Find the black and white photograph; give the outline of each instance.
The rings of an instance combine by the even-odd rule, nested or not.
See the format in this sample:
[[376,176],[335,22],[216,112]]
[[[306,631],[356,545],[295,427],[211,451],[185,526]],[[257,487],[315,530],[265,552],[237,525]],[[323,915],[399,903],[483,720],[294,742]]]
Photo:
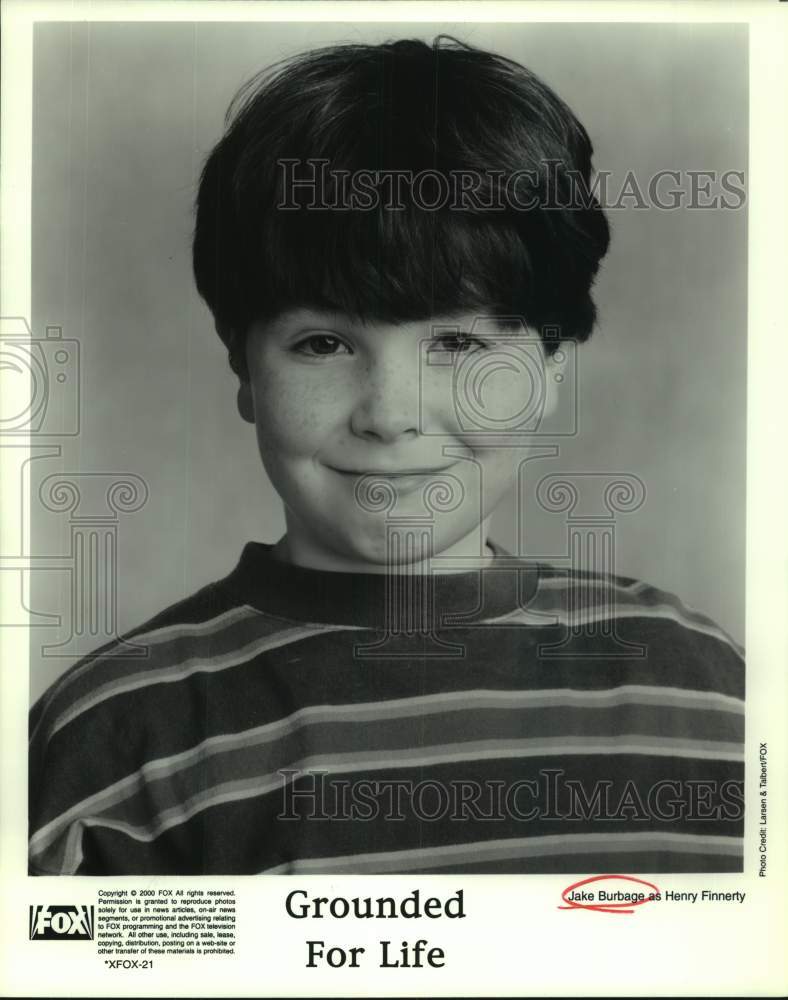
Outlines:
[[[752,716],[752,684],[761,705],[763,637],[752,633],[753,499],[752,409],[768,403],[753,381],[753,225],[755,124],[753,23],[723,2],[718,17],[597,20],[558,14],[578,5],[546,4],[556,17],[485,17],[481,5],[411,5],[356,5],[369,19],[326,4],[247,4],[235,18],[166,2],[143,17],[132,3],[30,25],[29,266],[3,265],[29,288],[29,301],[4,295],[0,349],[8,402],[3,406],[4,524],[19,525],[19,546],[2,552],[4,634],[26,635],[26,818],[13,855],[36,892],[29,939],[62,933],[47,906],[81,885],[104,917],[101,887],[229,886],[240,876],[266,876],[283,921],[310,935],[298,967],[343,976],[373,960],[346,935],[332,950],[328,928],[406,917],[464,917],[484,876],[541,876],[500,884],[535,892],[555,875],[550,920],[607,924],[658,918],[668,906],[744,906],[778,859],[770,765],[778,743]],[[443,949],[386,928],[380,968],[442,968]],[[69,932],[93,937],[93,911],[72,917]]]
[[[743,648],[745,479],[747,58],[745,25],[588,27],[490,25],[260,26],[40,25],[34,46],[33,315],[42,364],[65,370],[50,422],[81,404],[79,433],[33,465],[32,542],[67,525],[70,565],[33,583],[34,610],[58,611],[71,636],[46,632],[36,681],[51,681],[31,712],[30,871],[43,874],[564,873],[741,871],[743,856]],[[627,97],[613,109],[599,101],[614,79],[627,80]]]

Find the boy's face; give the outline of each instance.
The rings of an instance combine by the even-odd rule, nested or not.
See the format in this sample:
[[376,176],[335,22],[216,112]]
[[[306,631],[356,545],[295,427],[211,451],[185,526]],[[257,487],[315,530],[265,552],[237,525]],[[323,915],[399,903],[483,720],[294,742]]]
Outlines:
[[[530,338],[528,359],[511,331],[507,334],[486,321],[482,327],[471,314],[394,325],[383,323],[359,324],[340,314],[297,309],[250,328],[245,347],[250,380],[239,390],[239,408],[244,418],[255,423],[262,462],[285,507],[287,534],[282,554],[299,565],[346,571],[383,572],[390,563],[413,563],[432,555],[458,556],[457,569],[463,569],[461,557],[483,555],[490,515],[516,479],[519,461],[527,452],[527,442],[506,438],[510,447],[491,447],[517,416],[535,405],[534,340]],[[431,550],[425,551],[421,542],[391,550],[391,527],[419,538],[430,537],[415,529],[426,522],[431,527]],[[547,413],[553,404],[553,380],[542,373],[540,410]],[[545,362],[539,347],[536,368]]]

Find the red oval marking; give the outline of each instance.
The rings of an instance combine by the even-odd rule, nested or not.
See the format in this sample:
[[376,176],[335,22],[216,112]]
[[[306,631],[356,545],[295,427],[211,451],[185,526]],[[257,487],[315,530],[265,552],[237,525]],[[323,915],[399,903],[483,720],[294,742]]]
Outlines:
[[660,891],[656,885],[645,880],[631,876],[610,874],[604,874],[583,879],[567,887],[563,892],[561,898],[566,905],[557,907],[561,909],[583,909],[609,913],[633,913],[635,907],[654,900],[646,894],[643,899],[599,902],[579,899],[571,900],[567,898],[569,893],[584,886],[604,880],[614,880],[637,883],[648,887],[652,891],[652,895],[658,895]]

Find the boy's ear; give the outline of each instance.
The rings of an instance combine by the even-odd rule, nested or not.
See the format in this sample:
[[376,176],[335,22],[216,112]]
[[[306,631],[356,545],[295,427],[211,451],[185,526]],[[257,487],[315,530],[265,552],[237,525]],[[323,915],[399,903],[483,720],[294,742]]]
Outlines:
[[[563,379],[563,364],[545,352],[544,365],[545,388],[544,399],[544,405],[542,409],[542,418],[551,416],[556,409]],[[563,356],[560,352],[559,358]]]
[[241,381],[237,394],[237,408],[240,415],[243,420],[249,423],[255,424],[254,406],[250,383],[247,381]]
[[249,423],[255,424],[254,406],[250,383],[244,368],[242,373],[233,362],[233,347],[234,337],[233,332],[214,318],[214,324],[216,331],[230,352],[231,366],[238,376],[240,384],[237,394],[237,409],[242,419]]

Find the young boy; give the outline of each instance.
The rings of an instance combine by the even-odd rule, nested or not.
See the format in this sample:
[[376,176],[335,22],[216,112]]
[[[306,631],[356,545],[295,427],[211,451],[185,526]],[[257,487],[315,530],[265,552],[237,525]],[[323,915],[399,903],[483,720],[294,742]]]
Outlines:
[[743,663],[737,646],[712,622],[644,583],[587,569],[560,570],[507,555],[486,536],[492,511],[515,482],[538,419],[555,406],[566,345],[589,338],[595,319],[590,287],[609,242],[606,218],[589,190],[592,146],[582,126],[552,90],[514,62],[442,37],[431,46],[418,41],[332,47],[292,59],[250,82],[200,178],[194,241],[194,275],[239,378],[238,411],[255,426],[263,465],[284,503],[287,532],[276,544],[248,542],[234,570],[125,636],[148,649],[146,659],[113,659],[107,646],[71,668],[32,710],[30,872],[37,874],[157,874],[742,871]]

